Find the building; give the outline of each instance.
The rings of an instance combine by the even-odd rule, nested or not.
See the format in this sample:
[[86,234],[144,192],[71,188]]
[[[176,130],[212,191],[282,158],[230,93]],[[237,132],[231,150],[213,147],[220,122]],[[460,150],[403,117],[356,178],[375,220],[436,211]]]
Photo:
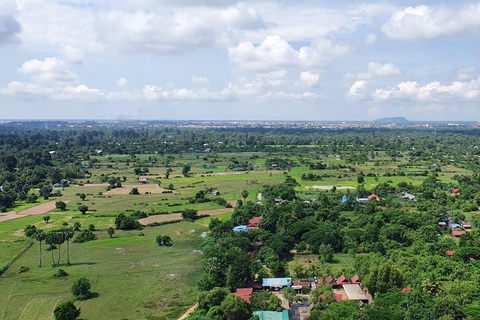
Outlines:
[[250,300],[251,295],[253,292],[253,288],[242,288],[236,290],[236,296],[238,296],[242,298],[244,300],[249,304],[250,304]]
[[140,185],[147,184],[149,183],[148,179],[144,178],[140,179],[139,178],[139,183]]
[[261,217],[255,217],[251,219],[250,219],[248,224],[247,227],[248,230],[254,229],[258,229],[258,222],[263,218]]
[[333,276],[331,276],[331,275],[327,277],[325,281],[326,284],[330,285],[334,288],[338,288],[339,286],[336,280]]
[[468,222],[464,222],[463,221],[462,226],[465,231],[471,231],[472,227],[472,224]]
[[455,250],[449,250],[448,252],[447,250],[447,255],[450,256],[452,256],[455,252]]
[[268,311],[256,311],[253,313],[261,319],[259,320],[289,320],[289,315],[287,310],[283,310],[282,312]]
[[288,287],[292,286],[292,282],[291,278],[264,278],[262,283],[262,287],[272,289],[276,289],[274,290],[285,288],[283,287]]
[[350,279],[348,279],[345,275],[341,275],[337,280],[338,285],[352,284],[350,283],[352,283]]
[[235,233],[243,231],[244,232],[248,232],[247,226],[245,225],[239,225],[241,226],[237,226],[233,228],[233,230]]
[[369,200],[374,199],[378,201],[379,200],[380,200],[379,196],[378,196],[374,194],[373,194],[369,196],[368,197]]
[[360,286],[361,282],[361,280],[360,282],[358,275],[355,275],[351,280],[352,284],[359,284]]
[[467,232],[463,231],[452,231],[451,236],[452,238],[456,238],[460,237]]
[[369,299],[366,293],[361,289],[360,285],[356,284],[347,284],[343,285],[343,287],[347,295],[349,300],[351,300],[360,301],[364,303],[368,303]]

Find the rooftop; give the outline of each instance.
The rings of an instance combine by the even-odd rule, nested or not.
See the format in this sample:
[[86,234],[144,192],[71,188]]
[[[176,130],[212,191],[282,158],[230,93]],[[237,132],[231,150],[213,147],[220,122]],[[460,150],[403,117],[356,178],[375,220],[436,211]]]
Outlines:
[[362,290],[359,284],[344,284],[343,287],[350,301],[351,300],[368,300],[368,298],[366,294]]
[[264,278],[263,281],[262,286],[266,287],[268,286],[272,287],[281,286],[290,286],[292,285],[292,281],[291,278]]
[[283,310],[282,312],[268,311],[255,311],[254,314],[255,315],[259,316],[260,320],[289,320],[288,310]]

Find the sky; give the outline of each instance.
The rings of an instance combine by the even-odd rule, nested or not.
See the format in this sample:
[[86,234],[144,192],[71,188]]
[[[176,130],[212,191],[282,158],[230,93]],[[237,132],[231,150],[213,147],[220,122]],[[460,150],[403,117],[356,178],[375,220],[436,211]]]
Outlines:
[[367,121],[385,117],[402,116],[410,120],[480,121],[480,1],[413,1],[306,0],[248,1],[222,0],[0,0],[0,119],[206,120],[263,120]]

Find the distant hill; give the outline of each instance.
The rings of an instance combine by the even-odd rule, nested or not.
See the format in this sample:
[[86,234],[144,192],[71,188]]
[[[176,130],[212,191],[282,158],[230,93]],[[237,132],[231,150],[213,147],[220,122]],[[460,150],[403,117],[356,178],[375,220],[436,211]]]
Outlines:
[[409,123],[410,121],[403,117],[388,117],[379,119],[373,121],[373,123],[400,123],[398,124],[405,123]]

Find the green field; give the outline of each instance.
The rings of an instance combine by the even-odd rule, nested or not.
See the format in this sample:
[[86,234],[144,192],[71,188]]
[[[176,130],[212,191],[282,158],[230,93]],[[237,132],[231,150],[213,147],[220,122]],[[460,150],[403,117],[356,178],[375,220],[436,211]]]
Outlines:
[[[69,267],[65,266],[65,244],[63,248],[63,263],[60,267],[69,273],[69,277],[61,278],[52,277],[58,268],[51,268],[50,252],[44,252],[42,259],[45,265],[38,269],[38,242],[0,278],[0,319],[49,319],[56,304],[72,297],[70,291],[73,281],[84,275],[92,284],[92,292],[97,296],[89,300],[76,302],[82,310],[81,319],[175,319],[194,304],[195,296],[195,285],[202,273],[199,264],[200,255],[197,251],[202,241],[200,235],[206,228],[198,224],[183,222],[172,225],[143,229],[144,236],[138,237],[138,231],[116,232],[113,239],[107,239],[107,232],[98,232],[99,240],[83,244],[70,243],[70,259],[73,265]],[[170,247],[159,247],[154,240],[157,234],[170,235],[175,245]],[[31,270],[21,274],[17,271],[20,266],[27,266]]]

